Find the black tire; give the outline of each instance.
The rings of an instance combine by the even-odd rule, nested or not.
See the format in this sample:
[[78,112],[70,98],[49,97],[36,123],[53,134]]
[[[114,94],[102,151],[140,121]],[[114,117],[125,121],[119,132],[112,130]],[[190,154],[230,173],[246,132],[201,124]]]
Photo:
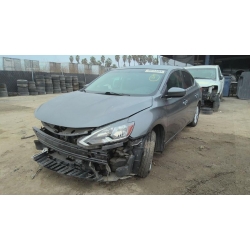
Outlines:
[[17,82],[17,84],[28,84],[28,81],[23,79],[18,79]]
[[138,172],[138,176],[143,178],[147,177],[149,173],[151,170],[152,165],[153,157],[156,141],[156,134],[153,130],[150,134],[149,133],[144,144],[144,152],[142,157],[140,166]]
[[19,92],[18,95],[21,96],[29,96],[29,92]]
[[21,93],[25,92],[28,92],[28,87],[22,88],[24,87],[18,87],[17,90],[18,88],[18,92],[23,92]]
[[32,92],[34,91],[30,92],[30,95],[38,95],[38,92]]
[[198,123],[200,111],[200,105],[198,104],[196,108],[196,110],[194,116],[194,117],[191,123],[188,124],[188,126],[193,127],[195,127]]
[[0,83],[0,88],[6,88],[6,84],[4,83]]
[[17,87],[24,87],[22,88],[28,87],[28,83],[17,83]]
[[8,92],[6,91],[1,91],[0,93],[0,97],[8,97]]
[[213,103],[213,110],[214,112],[218,112],[220,105],[220,99],[218,95],[217,94],[215,101]]
[[38,95],[45,95],[47,93],[44,91],[38,91]]
[[37,75],[36,74],[35,79],[44,79],[44,75]]
[[53,93],[56,94],[61,93],[61,90],[53,90]]
[[206,115],[213,114],[213,109],[208,107],[205,107],[201,108],[201,113],[204,114],[208,114]]

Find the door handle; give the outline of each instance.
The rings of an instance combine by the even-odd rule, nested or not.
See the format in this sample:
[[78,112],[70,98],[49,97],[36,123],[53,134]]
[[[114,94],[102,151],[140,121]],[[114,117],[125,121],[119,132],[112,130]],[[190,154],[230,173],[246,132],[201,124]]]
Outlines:
[[185,105],[187,105],[188,101],[189,100],[184,100],[183,103]]

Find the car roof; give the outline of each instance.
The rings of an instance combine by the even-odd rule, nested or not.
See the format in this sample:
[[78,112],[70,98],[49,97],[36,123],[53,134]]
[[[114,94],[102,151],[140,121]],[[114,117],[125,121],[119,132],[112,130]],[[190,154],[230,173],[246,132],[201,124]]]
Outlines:
[[217,65],[201,65],[197,66],[185,67],[185,69],[201,68],[216,68],[219,66]]
[[146,69],[163,70],[167,70],[171,69],[169,70],[176,69],[184,69],[184,67],[177,66],[165,65],[139,65],[137,66],[133,66],[120,68],[116,68],[113,70],[118,70],[135,69]]

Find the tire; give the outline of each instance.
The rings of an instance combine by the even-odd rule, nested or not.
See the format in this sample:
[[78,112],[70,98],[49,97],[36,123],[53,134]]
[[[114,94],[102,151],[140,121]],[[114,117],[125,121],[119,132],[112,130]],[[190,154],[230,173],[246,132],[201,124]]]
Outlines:
[[188,124],[188,126],[193,127],[195,127],[198,123],[200,111],[200,105],[198,104],[196,108],[196,109],[193,120],[192,122]]
[[24,88],[28,87],[28,83],[17,83],[17,87],[23,87]]
[[210,114],[213,114],[213,109],[212,108],[204,107],[205,108],[201,108],[201,113],[204,114],[208,114],[206,115]]
[[36,74],[35,79],[44,79],[44,75],[37,75]]
[[29,96],[30,95],[29,92],[19,92],[18,95],[21,96]]
[[8,92],[6,91],[1,91],[0,93],[0,97],[8,97]]
[[142,157],[140,166],[137,175],[142,178],[146,178],[151,170],[153,157],[156,141],[156,134],[153,130],[150,134],[149,133],[144,144],[144,153]]
[[30,95],[38,95],[38,92],[30,92]]
[[6,84],[4,83],[0,83],[0,88],[6,88]]
[[218,95],[217,94],[216,99],[213,103],[213,110],[214,112],[218,112],[220,105],[220,99]]
[[45,95],[47,93],[44,91],[38,91],[38,95]]
[[19,79],[18,81],[17,79],[17,84],[28,84],[28,81],[23,79]]
[[18,88],[18,92],[23,92],[21,93],[25,92],[28,92],[28,87],[22,88],[24,87],[18,87],[17,90]]

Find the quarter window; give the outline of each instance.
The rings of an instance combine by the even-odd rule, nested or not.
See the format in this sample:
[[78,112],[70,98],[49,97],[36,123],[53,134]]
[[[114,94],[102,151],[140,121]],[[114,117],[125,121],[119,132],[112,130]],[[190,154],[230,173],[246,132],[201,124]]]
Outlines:
[[184,83],[183,81],[183,88],[186,89],[192,86],[193,84],[193,80],[192,76],[188,73],[184,71],[182,71]]

